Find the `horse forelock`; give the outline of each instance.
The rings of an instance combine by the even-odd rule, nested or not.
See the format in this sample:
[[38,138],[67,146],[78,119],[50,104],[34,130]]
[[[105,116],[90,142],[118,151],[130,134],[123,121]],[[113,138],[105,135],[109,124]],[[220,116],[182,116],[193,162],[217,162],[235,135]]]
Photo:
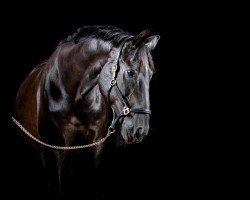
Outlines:
[[121,59],[129,66],[139,68],[137,69],[141,72],[147,71],[151,73],[154,73],[155,70],[153,61],[151,53],[146,47],[135,48],[131,43],[127,43],[129,44],[125,44],[123,50],[122,49]]

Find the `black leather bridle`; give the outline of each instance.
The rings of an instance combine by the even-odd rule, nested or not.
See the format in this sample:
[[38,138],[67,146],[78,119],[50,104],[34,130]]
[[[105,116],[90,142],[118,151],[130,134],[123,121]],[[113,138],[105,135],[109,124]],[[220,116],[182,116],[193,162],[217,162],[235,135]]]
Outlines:
[[[126,98],[122,93],[117,84],[117,79],[116,81],[117,75],[120,69],[119,60],[121,52],[121,50],[120,50],[116,64],[113,66],[112,67],[112,77],[108,91],[108,101],[111,107],[113,114],[113,119],[111,124],[109,128],[110,131],[114,132],[116,124],[118,123],[120,118],[123,118],[131,113],[148,114],[150,115],[151,114],[151,110],[143,108],[131,108],[128,106],[128,102]],[[116,116],[116,114],[114,110],[111,105],[110,100],[110,94],[113,88],[115,88],[114,89],[121,104],[123,108],[121,113],[120,114]]]

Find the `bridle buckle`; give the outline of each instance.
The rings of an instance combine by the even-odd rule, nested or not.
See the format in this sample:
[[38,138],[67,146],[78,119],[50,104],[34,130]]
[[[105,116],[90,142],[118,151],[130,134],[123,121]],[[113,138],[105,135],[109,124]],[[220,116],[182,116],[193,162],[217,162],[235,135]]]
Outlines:
[[113,66],[112,67],[112,71],[115,72],[116,72],[117,69],[117,65]]
[[113,78],[110,82],[110,85],[113,86],[116,84],[116,80],[114,79]]
[[128,115],[130,113],[131,109],[127,107],[124,107],[122,111],[123,111],[123,115]]

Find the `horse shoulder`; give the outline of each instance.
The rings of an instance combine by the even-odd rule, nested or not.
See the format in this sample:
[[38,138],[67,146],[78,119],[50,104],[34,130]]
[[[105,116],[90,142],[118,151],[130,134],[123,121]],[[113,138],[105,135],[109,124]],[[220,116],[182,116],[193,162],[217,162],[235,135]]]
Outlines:
[[44,64],[43,64],[34,69],[29,75],[23,82],[20,87],[15,101],[15,118],[33,135],[39,138],[38,127],[39,115],[41,103],[41,96],[42,86],[41,82],[43,75]]

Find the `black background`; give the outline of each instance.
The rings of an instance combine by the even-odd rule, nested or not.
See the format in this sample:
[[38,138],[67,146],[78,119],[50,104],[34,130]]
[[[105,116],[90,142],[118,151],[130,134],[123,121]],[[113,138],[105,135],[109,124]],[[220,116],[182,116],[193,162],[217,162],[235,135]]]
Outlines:
[[[131,9],[127,4],[121,12],[121,5],[101,12],[95,9],[95,5],[90,6],[74,5],[67,8],[58,8],[48,9],[49,6],[35,5],[31,8],[13,10],[8,8],[8,14],[2,16],[3,35],[1,41],[3,53],[1,71],[1,92],[2,96],[1,121],[1,141],[2,177],[0,181],[4,183],[3,192],[10,196],[29,197],[42,193],[42,176],[38,173],[41,169],[35,151],[16,135],[10,118],[13,112],[15,96],[21,83],[36,65],[50,56],[61,39],[72,33],[81,26],[99,24],[113,25],[135,34],[147,28],[151,28],[153,34],[158,34],[162,37],[153,53],[156,68],[156,72],[151,85],[151,106],[153,113],[151,119],[152,130],[150,136],[143,143],[120,150],[115,166],[111,166],[108,172],[110,176],[107,181],[108,190],[115,198],[118,193],[117,199],[137,197],[142,198],[149,197],[157,200],[160,196],[169,197],[207,197],[221,190],[223,175],[223,170],[219,164],[224,156],[216,153],[218,139],[216,135],[219,130],[214,128],[218,121],[217,117],[211,119],[215,98],[208,95],[214,78],[210,76],[212,69],[208,54],[209,49],[205,48],[211,40],[212,34],[206,27],[209,23],[208,19],[200,13],[190,11],[182,7],[175,8],[159,5],[155,8],[150,5]],[[82,196],[84,198],[84,188]]]

